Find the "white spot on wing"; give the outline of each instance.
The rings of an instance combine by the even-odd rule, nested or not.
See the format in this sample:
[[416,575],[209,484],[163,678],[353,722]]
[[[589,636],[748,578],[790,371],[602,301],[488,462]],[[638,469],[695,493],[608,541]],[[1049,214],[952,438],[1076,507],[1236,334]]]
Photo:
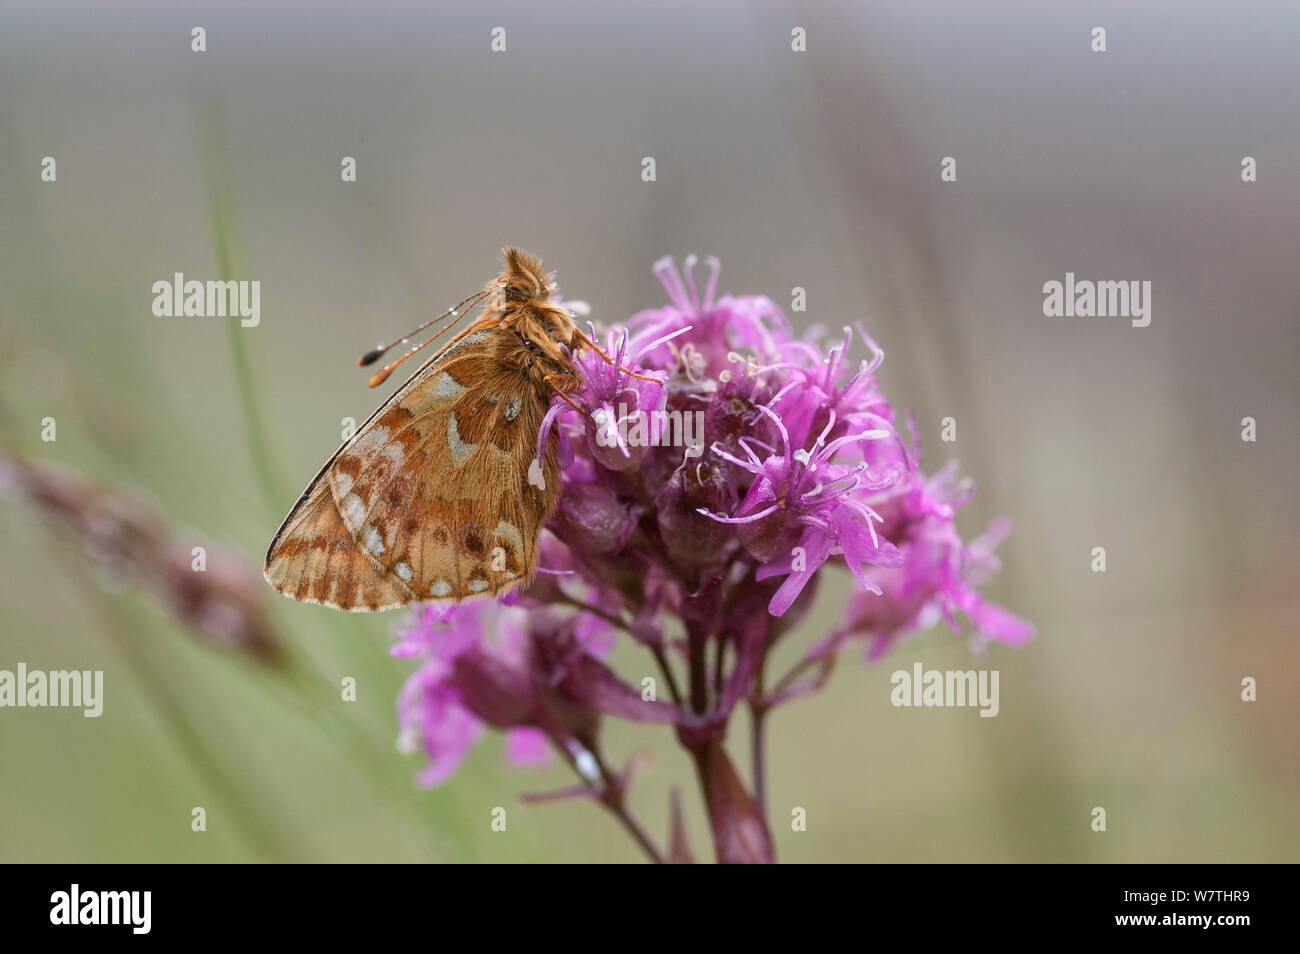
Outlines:
[[483,578],[473,578],[468,584],[468,588],[470,592],[477,593],[481,592],[488,588],[489,582]]
[[431,595],[439,598],[448,596],[451,592],[451,585],[445,580],[440,579],[433,583],[430,590]]
[[410,582],[413,575],[411,567],[405,562],[398,562],[395,566],[395,571],[400,578],[406,582]]
[[335,487],[340,498],[346,496],[350,491],[353,485],[353,480],[351,476],[340,471],[335,473]]
[[370,551],[376,555],[381,555],[384,551],[384,545],[381,537],[377,529],[373,526],[368,526],[363,529],[362,535],[365,544]]
[[443,400],[448,400],[457,398],[467,390],[457,382],[446,372],[441,372],[434,378],[434,397]]
[[369,430],[365,430],[360,433],[349,447],[349,453],[364,455],[377,451],[388,443],[388,429],[384,427],[375,427]]
[[360,526],[365,520],[365,508],[361,499],[356,493],[348,493],[342,498],[343,512],[352,526]]

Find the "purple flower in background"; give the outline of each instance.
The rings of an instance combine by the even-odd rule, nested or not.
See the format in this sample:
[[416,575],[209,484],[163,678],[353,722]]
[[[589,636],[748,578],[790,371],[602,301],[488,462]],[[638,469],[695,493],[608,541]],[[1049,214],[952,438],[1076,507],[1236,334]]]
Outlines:
[[[556,756],[576,773],[577,784],[527,799],[588,798],[608,808],[655,861],[688,857],[682,831],[673,831],[671,855],[664,854],[631,814],[625,796],[643,759],[635,754],[620,769],[603,747],[601,726],[609,718],[668,726],[695,763],[719,861],[772,861],[766,817],[761,725],[770,710],[825,683],[835,658],[850,642],[865,641],[869,659],[942,618],[957,633],[966,620],[976,649],[993,642],[1019,646],[1034,634],[1031,625],[985,599],[978,589],[999,569],[993,551],[1010,526],[997,520],[981,538],[965,542],[955,527],[956,512],[972,495],[952,464],[927,477],[896,428],[894,411],[875,378],[885,356],[861,327],[824,346],[816,333],[796,337],[779,308],[764,296],[718,295],[719,263],[710,257],[705,281],[697,284],[693,255],[680,273],[668,258],[654,265],[670,304],[638,314],[600,339],[613,364],[591,351],[574,356],[581,388],[569,395],[582,413],[556,398],[537,436],[538,459],[554,434],[564,477],[559,505],[541,540],[541,571],[531,587],[507,602],[421,609],[400,633],[393,654],[421,660],[398,700],[404,745],[426,755],[422,784],[439,785],[453,773],[488,727],[503,731],[511,764],[539,766]],[[811,634],[796,666],[775,679],[765,670],[774,647],[795,635],[827,566],[845,569],[859,586],[834,633]],[[750,784],[743,782],[724,745],[731,716],[742,702],[753,713],[756,759]],[[620,639],[646,660],[620,676],[609,656]],[[850,358],[860,337],[866,355]]]
[[418,778],[420,784],[431,787],[440,785],[456,771],[483,732],[483,723],[464,707],[454,685],[447,679],[451,668],[438,660],[424,665],[407,683],[398,698],[399,727],[400,731],[399,748],[404,751],[415,751],[418,745],[428,758],[428,765]]
[[920,475],[883,507],[891,515],[888,528],[903,551],[900,565],[874,574],[875,582],[886,599],[853,598],[848,606],[843,636],[864,636],[869,640],[868,659],[877,659],[900,637],[929,627],[942,618],[955,634],[962,631],[956,614],[964,614],[973,627],[976,646],[992,641],[1018,646],[1032,638],[1033,626],[1006,610],[986,601],[976,588],[995,574],[1000,566],[993,552],[1010,531],[1010,521],[996,520],[980,537],[968,543],[962,540],[953,523],[955,511],[973,495],[969,483],[956,481],[956,464],[952,462],[930,479]]
[[553,759],[553,755],[549,740],[545,732],[539,729],[527,727],[511,728],[506,731],[506,758],[511,764],[522,767],[547,767]]

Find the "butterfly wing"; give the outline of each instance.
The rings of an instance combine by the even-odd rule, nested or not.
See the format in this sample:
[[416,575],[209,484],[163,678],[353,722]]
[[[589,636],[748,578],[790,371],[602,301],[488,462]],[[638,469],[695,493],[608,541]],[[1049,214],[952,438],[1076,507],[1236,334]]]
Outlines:
[[397,581],[388,576],[359,549],[335,505],[327,481],[317,480],[300,499],[279,531],[267,555],[264,574],[269,583],[284,595],[303,601],[349,610],[402,605],[409,600]]
[[558,500],[559,470],[552,445],[543,464],[544,488],[529,482],[528,474],[548,396],[507,356],[512,335],[494,328],[471,328],[428,362],[339,449],[308,488],[269,547],[265,575],[285,595],[348,610],[380,610],[429,600],[456,600],[502,593],[529,582],[536,569],[538,535]]

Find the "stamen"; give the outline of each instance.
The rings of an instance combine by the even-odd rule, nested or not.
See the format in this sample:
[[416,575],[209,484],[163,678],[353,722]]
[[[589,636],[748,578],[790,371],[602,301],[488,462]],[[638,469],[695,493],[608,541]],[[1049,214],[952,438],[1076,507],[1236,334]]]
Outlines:
[[777,403],[791,390],[799,386],[799,382],[792,380],[785,385],[768,401],[766,406],[770,409],[773,405]]
[[710,269],[710,276],[706,286],[705,296],[702,305],[702,310],[707,311],[712,309],[720,271],[720,260],[715,256],[710,256],[706,259],[706,263]]
[[700,309],[700,301],[694,277],[694,269],[698,261],[698,257],[694,254],[689,254],[684,261],[684,275],[689,291],[691,301],[697,313]]
[[755,522],[781,509],[779,504],[773,504],[768,507],[753,514],[738,517],[716,514],[705,508],[697,508],[697,512],[718,522],[728,524],[745,524]]
[[779,416],[766,405],[755,405],[759,411],[769,416],[775,423],[781,435],[784,452],[787,457],[791,457],[789,434],[783,422]]
[[633,360],[634,363],[640,364],[641,360],[649,353],[661,345],[665,344],[691,330],[691,325],[685,327],[666,335],[659,337],[649,344],[639,349]]
[[756,458],[752,464],[742,461],[721,448],[715,443],[710,446],[711,452],[717,456],[751,473],[758,474],[761,470],[761,463]]
[[675,269],[672,256],[666,256],[654,263],[653,270],[665,289],[672,304],[681,311],[690,312],[690,304],[680,276]]
[[860,321],[855,323],[857,329],[865,341],[868,347],[873,352],[873,358],[867,369],[868,374],[873,373],[883,362],[885,355],[883,351],[872,338],[868,335]]

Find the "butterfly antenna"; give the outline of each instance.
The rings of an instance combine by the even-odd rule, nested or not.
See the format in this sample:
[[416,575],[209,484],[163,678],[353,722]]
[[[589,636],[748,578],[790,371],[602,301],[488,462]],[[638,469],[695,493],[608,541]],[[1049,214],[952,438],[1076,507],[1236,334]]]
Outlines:
[[494,286],[473,295],[439,315],[423,323],[401,337],[368,352],[358,358],[358,365],[363,367],[373,363],[395,345],[407,342],[416,334],[445,317],[451,316],[451,320],[436,332],[432,337],[410,349],[376,373],[369,379],[369,387],[376,387],[383,383],[397,366],[435,340],[456,324],[463,315],[474,307],[494,290]]
[[598,344],[575,326],[574,333],[585,345],[593,350],[608,364],[636,379],[658,384],[662,386],[663,382],[661,379],[640,374],[628,368],[618,364],[600,348]]

